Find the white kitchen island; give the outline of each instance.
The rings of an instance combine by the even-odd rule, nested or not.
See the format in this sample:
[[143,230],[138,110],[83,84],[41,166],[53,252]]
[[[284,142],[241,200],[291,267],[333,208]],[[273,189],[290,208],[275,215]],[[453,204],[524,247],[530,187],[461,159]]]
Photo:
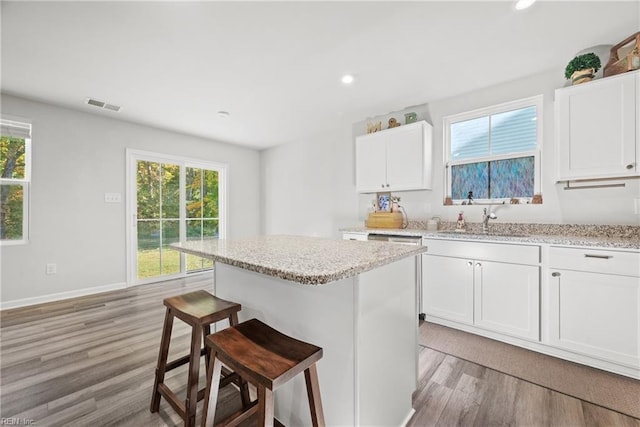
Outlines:
[[[382,242],[362,242],[295,236],[262,236],[248,239],[189,242],[173,246],[181,251],[216,260],[214,291],[221,298],[241,303],[240,321],[257,318],[286,334],[322,347],[324,356],[318,364],[320,387],[327,426],[400,426],[412,415],[412,395],[417,383],[418,321],[416,277],[417,256],[425,250],[421,247],[398,245]],[[303,375],[299,376],[275,392],[275,414],[280,421],[289,426],[311,425]]]

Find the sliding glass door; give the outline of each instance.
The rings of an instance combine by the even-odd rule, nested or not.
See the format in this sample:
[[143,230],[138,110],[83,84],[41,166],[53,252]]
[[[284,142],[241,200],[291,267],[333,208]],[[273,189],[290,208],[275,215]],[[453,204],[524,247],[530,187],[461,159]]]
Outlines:
[[225,166],[168,156],[129,150],[127,154],[129,169],[128,184],[129,194],[127,210],[132,223],[129,232],[128,262],[129,284],[139,284],[183,276],[188,273],[210,269],[214,266],[212,261],[189,255],[185,255],[169,246],[180,241],[223,237],[224,233],[223,213],[224,199],[223,187]]

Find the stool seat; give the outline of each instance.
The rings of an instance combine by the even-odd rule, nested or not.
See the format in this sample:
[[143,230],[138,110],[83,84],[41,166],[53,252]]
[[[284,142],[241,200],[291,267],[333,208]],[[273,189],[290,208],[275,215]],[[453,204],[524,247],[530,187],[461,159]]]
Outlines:
[[214,361],[209,365],[207,375],[207,387],[203,418],[203,426],[213,426],[221,365],[225,364],[244,379],[255,385],[258,390],[258,401],[247,410],[236,413],[222,424],[234,425],[246,419],[255,412],[259,413],[259,425],[273,425],[273,396],[272,392],[300,373],[304,372],[313,426],[324,426],[324,419],[317,375],[316,364],[322,357],[323,350],[318,346],[287,336],[256,319],[252,319],[206,337],[205,344],[208,349],[210,359]]
[[224,300],[202,290],[175,296],[164,299],[163,304],[171,309],[174,315],[189,324],[211,324],[227,318],[233,313],[237,313],[241,308],[240,304]]
[[[202,348],[203,338],[211,333],[210,324],[227,319],[230,326],[236,325],[238,321],[237,314],[241,309],[242,305],[221,299],[203,290],[188,293],[167,298],[163,302],[166,307],[166,311],[157,365],[150,409],[151,413],[159,411],[160,400],[162,396],[180,416],[187,427],[194,426],[198,401],[204,397],[205,389],[198,390],[198,382],[200,357],[205,354],[205,366],[209,366],[210,358],[206,348]],[[192,327],[190,353],[172,361],[167,361],[174,317],[176,317]],[[186,398],[182,400],[165,384],[164,380],[166,372],[189,363]],[[236,373],[225,370],[225,379],[219,383],[220,388],[234,381],[240,389],[243,407],[250,404],[247,382],[242,380]]]

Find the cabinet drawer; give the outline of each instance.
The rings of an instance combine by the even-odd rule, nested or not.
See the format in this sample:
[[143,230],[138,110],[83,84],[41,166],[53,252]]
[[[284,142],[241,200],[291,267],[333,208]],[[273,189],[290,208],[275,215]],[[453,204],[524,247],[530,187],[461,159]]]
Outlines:
[[619,275],[636,276],[640,277],[640,253],[594,249],[549,247],[549,266],[552,268]]
[[510,263],[529,264],[539,264],[540,260],[540,246],[519,245],[498,243],[459,241],[441,240],[423,239],[423,245],[428,247],[427,254],[481,260],[487,260]]
[[352,232],[347,232],[343,233],[343,240],[350,240],[367,241],[368,239],[368,233]]

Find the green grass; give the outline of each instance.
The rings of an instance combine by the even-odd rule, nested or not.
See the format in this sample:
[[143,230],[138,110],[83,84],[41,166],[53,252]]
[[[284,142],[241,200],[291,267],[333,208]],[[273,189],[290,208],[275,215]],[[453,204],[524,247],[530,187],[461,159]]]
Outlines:
[[[162,254],[163,265],[161,271],[160,262],[160,253],[159,249],[153,249],[139,250],[137,259],[138,263],[138,279],[143,279],[155,277],[162,275],[172,274],[176,274],[180,272],[180,252],[164,247]],[[186,255],[187,271],[199,270],[205,268],[213,268],[213,261],[190,255]]]

